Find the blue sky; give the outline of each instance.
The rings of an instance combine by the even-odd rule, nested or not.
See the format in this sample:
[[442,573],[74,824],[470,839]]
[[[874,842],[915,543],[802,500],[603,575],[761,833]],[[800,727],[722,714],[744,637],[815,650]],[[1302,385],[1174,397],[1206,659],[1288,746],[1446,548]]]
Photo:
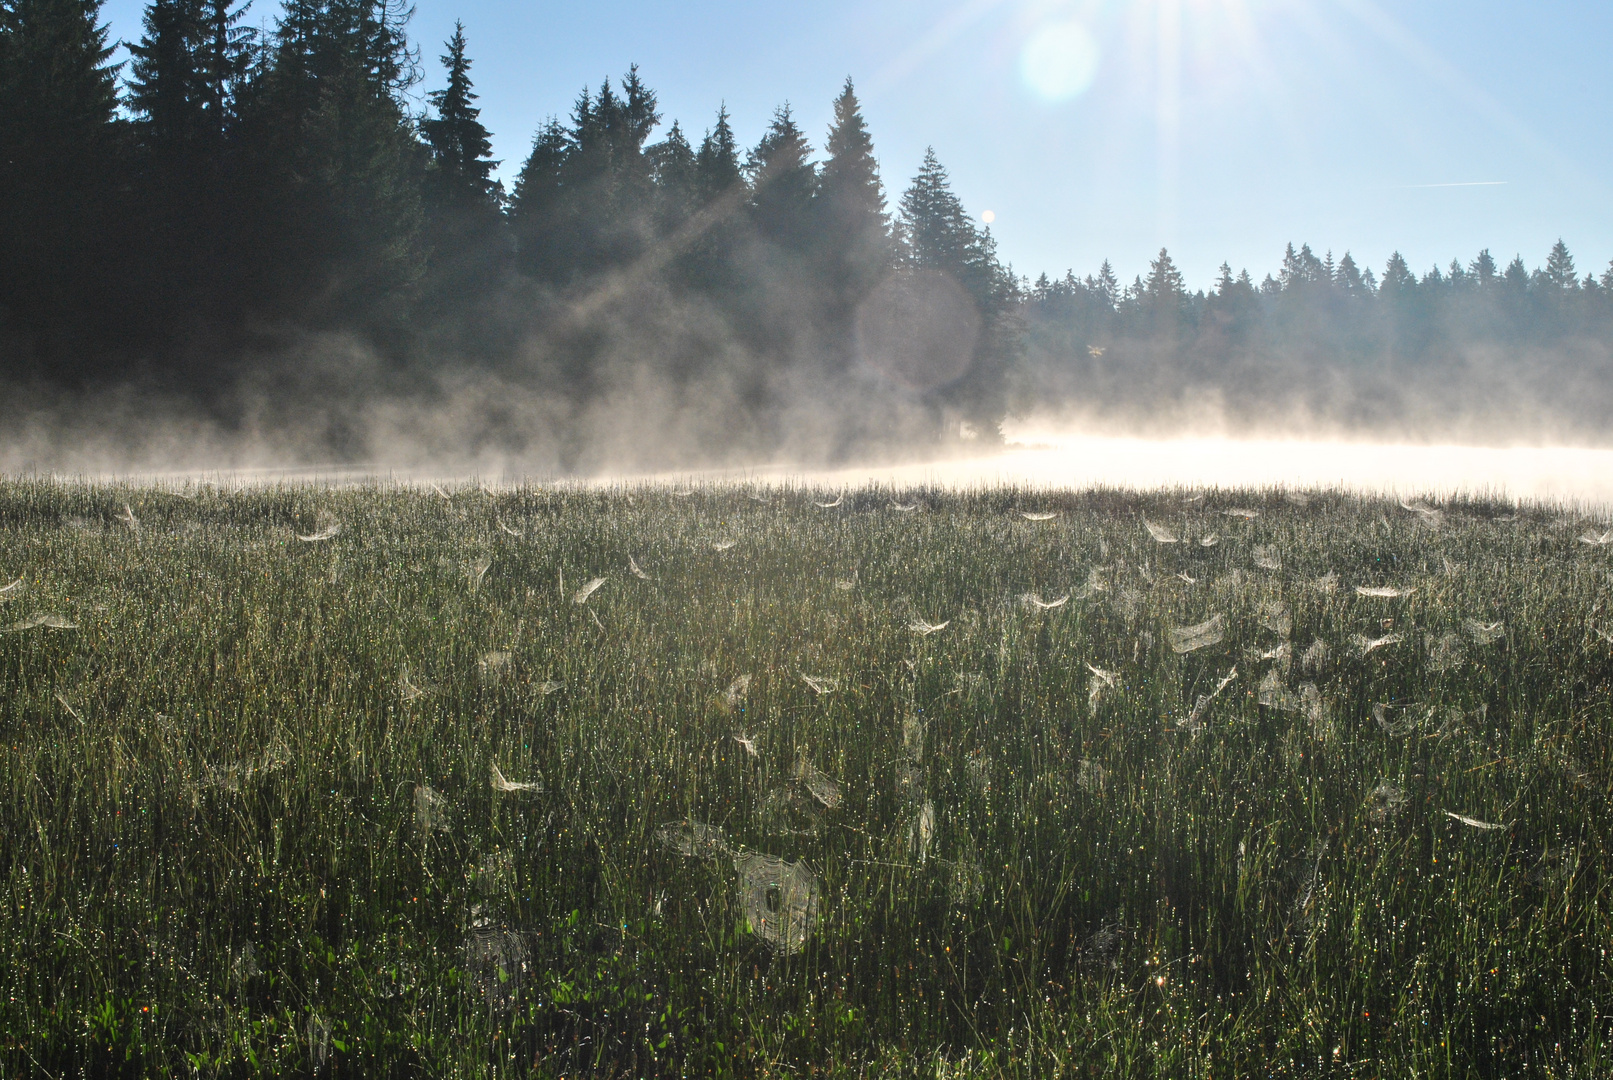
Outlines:
[[[1208,287],[1223,259],[1260,277],[1276,268],[1286,241],[1353,255],[1378,271],[1395,248],[1420,272],[1489,247],[1502,262],[1519,252],[1533,268],[1561,235],[1583,271],[1602,271],[1613,254],[1613,4],[1539,0],[1081,0],[777,0],[772,3],[608,0],[566,4],[511,0],[419,0],[411,31],[422,52],[422,94],[441,83],[440,52],[456,17],[466,24],[477,91],[506,177],[513,175],[544,118],[566,113],[579,90],[636,63],[659,97],[666,124],[677,118],[696,139],[725,100],[744,143],[755,143],[775,108],[788,101],[816,145],[821,143],[833,97],[847,74],[855,78],[893,200],[933,144],[971,213],[992,212],[1001,256],[1022,273],[1090,273],[1106,256],[1127,281],[1165,244],[1196,287]],[[116,39],[139,37],[140,0],[110,0],[103,9]],[[270,19],[274,0],[258,0],[249,21]]]

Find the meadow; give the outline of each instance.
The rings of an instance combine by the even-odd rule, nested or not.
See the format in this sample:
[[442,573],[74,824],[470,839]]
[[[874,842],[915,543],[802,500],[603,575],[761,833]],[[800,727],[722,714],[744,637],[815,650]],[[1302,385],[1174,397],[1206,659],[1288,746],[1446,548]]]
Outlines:
[[145,487],[6,479],[0,491],[0,1068],[5,1076],[926,1076],[1605,1076],[1613,1071],[1613,899],[1607,891],[1613,755],[1613,531],[1572,509],[1480,499],[1404,503],[1325,491],[808,490],[799,488]]

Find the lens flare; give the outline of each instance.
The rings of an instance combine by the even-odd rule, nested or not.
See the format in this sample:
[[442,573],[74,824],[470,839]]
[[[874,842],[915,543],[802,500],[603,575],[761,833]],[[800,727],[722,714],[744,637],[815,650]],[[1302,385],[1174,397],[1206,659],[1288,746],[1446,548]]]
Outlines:
[[1099,68],[1100,50],[1092,35],[1081,23],[1063,22],[1045,26],[1032,35],[1025,45],[1020,58],[1021,75],[1026,85],[1037,95],[1050,102],[1066,101],[1080,95],[1090,87]]

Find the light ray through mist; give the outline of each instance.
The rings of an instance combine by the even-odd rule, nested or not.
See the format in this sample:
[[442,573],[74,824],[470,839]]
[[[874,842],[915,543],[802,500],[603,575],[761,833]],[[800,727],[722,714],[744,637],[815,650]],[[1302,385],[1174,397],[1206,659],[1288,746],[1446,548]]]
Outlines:
[[1177,238],[1180,176],[1182,26],[1181,0],[1157,0],[1158,97],[1156,114],[1159,184],[1156,228],[1161,246],[1171,246]]
[[936,20],[928,31],[920,36],[868,79],[865,90],[871,94],[890,88],[918,69],[925,61],[954,41],[971,26],[990,13],[1006,4],[1009,0],[967,0]]

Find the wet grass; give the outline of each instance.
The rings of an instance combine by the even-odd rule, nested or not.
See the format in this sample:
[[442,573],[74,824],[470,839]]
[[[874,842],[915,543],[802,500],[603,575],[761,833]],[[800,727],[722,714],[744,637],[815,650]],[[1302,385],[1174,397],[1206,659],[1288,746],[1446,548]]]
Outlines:
[[0,607],[0,736],[0,1072],[7,1076],[1078,1075],[1599,1076],[1613,1069],[1608,878],[1613,706],[1613,563],[1588,520],[1479,501],[1418,510],[1334,494],[1228,493],[846,492],[769,491],[331,490],[311,487],[187,493],[6,481],[0,492]]

